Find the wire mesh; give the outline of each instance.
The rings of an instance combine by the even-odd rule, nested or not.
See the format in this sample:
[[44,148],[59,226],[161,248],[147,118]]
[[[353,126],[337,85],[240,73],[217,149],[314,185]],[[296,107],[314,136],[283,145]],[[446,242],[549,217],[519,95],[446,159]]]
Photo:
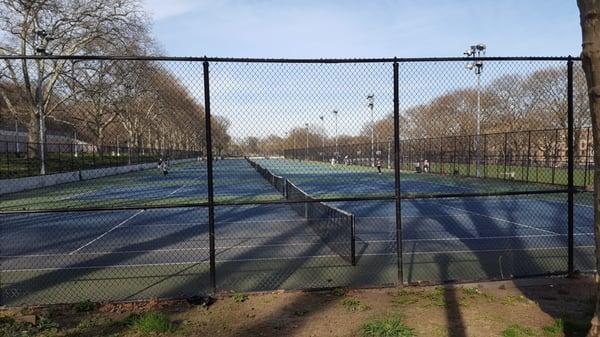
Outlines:
[[[1,253],[0,305],[191,296],[218,291],[238,291],[387,286],[408,283],[487,280],[594,270],[591,189],[595,167],[585,80],[579,60],[542,58],[482,58],[484,70],[477,74],[465,69],[468,59],[299,60],[174,59],[164,58],[0,58],[3,73],[24,63],[34,70],[42,64],[63,71],[55,86],[43,97],[47,103],[41,122],[20,84],[29,75],[36,83],[35,73],[1,77],[0,83],[11,105],[0,103],[0,245]],[[580,189],[573,203],[568,200],[576,191],[569,182]]]

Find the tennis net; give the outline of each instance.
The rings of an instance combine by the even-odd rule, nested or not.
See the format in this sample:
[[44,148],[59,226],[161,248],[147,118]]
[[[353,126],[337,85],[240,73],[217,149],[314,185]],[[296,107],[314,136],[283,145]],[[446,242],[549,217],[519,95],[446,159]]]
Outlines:
[[335,253],[339,255],[346,261],[356,266],[355,239],[355,215],[318,201],[305,192],[288,180],[280,176],[275,175],[252,160],[246,158],[250,165],[256,169],[259,174],[274,186],[276,190],[283,194],[287,200],[294,201],[288,205],[298,214],[306,219],[309,226],[323,242],[327,246]]

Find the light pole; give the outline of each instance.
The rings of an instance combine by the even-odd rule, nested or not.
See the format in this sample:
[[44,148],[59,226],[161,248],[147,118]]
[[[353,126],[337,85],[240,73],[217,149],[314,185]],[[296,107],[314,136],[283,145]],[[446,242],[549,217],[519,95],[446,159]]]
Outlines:
[[321,153],[322,161],[324,161],[325,142],[325,132],[326,134],[324,120],[324,115],[320,115],[319,117],[321,121],[322,129],[323,132],[322,137],[322,149]]
[[306,137],[306,146],[305,161],[308,161],[308,157],[309,139],[309,123],[305,123]]
[[334,155],[337,162],[338,150],[338,112],[337,110],[333,110],[335,125],[335,153]]
[[481,106],[480,102],[481,90],[481,86],[480,79],[483,68],[483,62],[476,59],[484,55],[485,57],[486,45],[481,43],[479,44],[470,46],[470,48],[464,52],[465,56],[474,58],[474,60],[466,65],[467,70],[473,70],[476,76],[477,105],[476,112],[476,135],[475,139],[476,161],[476,176],[480,178],[480,138],[481,116]]
[[[44,60],[40,60],[38,64],[38,73],[36,93],[35,95],[37,100],[36,108],[39,120],[39,141],[40,175],[46,175],[45,154],[45,122],[44,103],[43,90],[42,86],[44,77],[42,64],[44,63]],[[37,54],[44,56],[48,56],[52,55],[47,50],[48,43],[54,39],[44,30],[37,30],[36,35],[40,40],[39,45],[35,50]]]
[[368,106],[370,108],[371,114],[371,165],[373,168],[375,164],[374,149],[374,115],[373,111],[374,107],[374,94],[371,94],[367,96]]

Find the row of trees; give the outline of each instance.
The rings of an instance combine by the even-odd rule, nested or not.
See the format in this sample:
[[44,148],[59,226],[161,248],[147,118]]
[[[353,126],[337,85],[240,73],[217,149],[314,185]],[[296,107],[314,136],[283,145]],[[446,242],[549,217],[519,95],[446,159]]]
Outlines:
[[[481,133],[496,133],[548,129],[567,128],[567,65],[550,67],[522,74],[508,74],[498,77],[483,87],[479,93],[481,104]],[[401,139],[426,139],[472,135],[476,134],[477,97],[479,92],[474,88],[461,88],[451,90],[424,103],[408,107],[401,111],[400,130]],[[270,135],[263,138],[251,137],[238,141],[236,145],[247,153],[275,155],[283,153],[283,150],[292,148],[305,149],[307,136],[309,149],[323,146],[333,147],[335,142],[332,130],[324,131],[322,126],[311,125],[307,127],[298,127],[291,130],[284,136]],[[585,79],[581,67],[574,67],[574,88],[575,152],[579,152],[580,138],[585,136],[582,130],[591,125]],[[384,117],[376,120],[373,126],[370,123],[363,125],[358,135],[339,135],[338,145],[366,143],[370,142],[371,128],[374,129],[375,141],[386,142],[393,138],[393,115],[389,111]],[[541,151],[556,147],[556,140],[550,137]],[[422,92],[407,92],[403,95],[420,96]],[[513,148],[518,149],[523,141],[519,140],[518,144],[514,144]],[[518,66],[536,65],[534,63],[523,63]]]
[[[32,158],[42,158],[47,124],[75,133],[79,140],[92,144],[100,151],[107,145],[126,144],[130,147],[145,147],[159,149],[204,150],[204,110],[197,97],[201,93],[192,91],[185,84],[184,73],[201,74],[195,63],[167,64],[146,61],[72,60],[38,58],[34,59],[4,59],[0,61],[0,125],[9,125],[16,121],[26,127],[29,146],[27,153]],[[93,55],[124,55],[135,56],[156,54],[161,51],[151,37],[149,19],[138,0],[49,0],[27,1],[0,0],[0,55],[57,55],[70,56]],[[224,150],[231,140],[228,134],[229,121],[216,117],[212,120],[215,148]],[[198,83],[202,78],[192,79]]]

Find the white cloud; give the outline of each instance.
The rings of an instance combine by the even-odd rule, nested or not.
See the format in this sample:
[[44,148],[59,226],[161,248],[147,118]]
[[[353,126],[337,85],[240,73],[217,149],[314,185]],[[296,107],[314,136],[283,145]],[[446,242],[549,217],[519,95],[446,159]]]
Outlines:
[[155,21],[159,21],[186,13],[202,5],[204,1],[184,0],[143,0],[143,4],[145,9],[150,13]]

